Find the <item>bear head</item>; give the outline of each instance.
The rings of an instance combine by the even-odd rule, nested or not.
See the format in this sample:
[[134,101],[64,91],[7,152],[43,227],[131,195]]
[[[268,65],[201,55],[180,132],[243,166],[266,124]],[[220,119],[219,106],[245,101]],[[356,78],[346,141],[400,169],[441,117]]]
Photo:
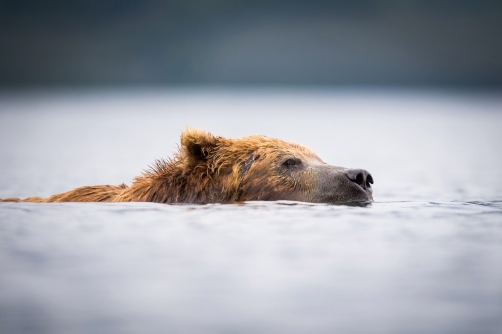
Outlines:
[[372,190],[373,177],[363,169],[351,169],[328,165],[310,149],[302,145],[259,135],[233,139],[214,136],[209,133],[188,127],[182,134],[180,149],[173,160],[158,163],[157,167],[166,171],[164,177],[172,195],[161,202],[202,203],[226,203],[246,201],[266,201],[285,200],[320,203],[367,203],[373,201]]

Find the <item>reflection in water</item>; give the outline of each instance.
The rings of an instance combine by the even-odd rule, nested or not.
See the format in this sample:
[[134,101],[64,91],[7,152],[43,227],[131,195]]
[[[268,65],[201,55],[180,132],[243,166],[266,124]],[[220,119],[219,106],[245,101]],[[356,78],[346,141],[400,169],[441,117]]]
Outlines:
[[330,205],[289,202],[251,202],[237,205],[79,204],[0,203],[0,333],[129,333],[235,333],[348,333],[502,333],[502,224],[502,161],[498,146],[502,139],[500,100],[463,95],[363,94],[316,92],[297,93],[146,92],[126,95],[109,93],[14,96],[0,98],[0,197],[13,196],[47,195],[78,186],[105,183],[118,184],[128,180],[156,158],[169,156],[181,131],[188,124],[231,137],[260,133],[307,144],[328,162],[337,165],[366,168],[375,176],[375,203],[365,206]]

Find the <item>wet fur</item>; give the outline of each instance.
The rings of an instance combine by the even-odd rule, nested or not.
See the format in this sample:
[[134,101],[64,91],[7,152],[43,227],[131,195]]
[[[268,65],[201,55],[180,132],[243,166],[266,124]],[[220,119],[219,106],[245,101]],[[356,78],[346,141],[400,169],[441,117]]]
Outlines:
[[305,181],[299,182],[274,172],[274,168],[283,155],[307,157],[321,161],[312,151],[301,145],[261,136],[253,136],[237,139],[229,139],[214,136],[209,133],[189,128],[181,134],[181,147],[172,159],[156,161],[152,167],[134,180],[130,187],[123,184],[118,186],[106,185],[80,187],[64,193],[54,195],[47,198],[31,197],[22,200],[15,198],[0,200],[4,202],[150,202],[166,203],[227,203],[245,200],[269,200],[280,199],[278,194],[305,186]]

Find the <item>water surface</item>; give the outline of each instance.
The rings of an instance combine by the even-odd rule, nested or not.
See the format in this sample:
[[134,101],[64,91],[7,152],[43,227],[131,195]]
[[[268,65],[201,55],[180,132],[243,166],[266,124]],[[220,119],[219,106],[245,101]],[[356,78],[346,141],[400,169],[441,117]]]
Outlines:
[[0,333],[300,333],[501,333],[502,329],[502,161],[502,100],[498,95],[477,93],[382,91],[220,91],[134,91],[114,91],[3,93],[0,99],[0,197],[46,196],[82,185],[125,183],[157,158],[171,156],[181,130],[189,124],[228,137],[262,134],[307,144],[330,164],[368,169],[375,178],[375,203],[367,206],[326,205],[291,202],[254,202],[232,205],[162,205],[150,203],[108,204],[62,204],[0,203]]

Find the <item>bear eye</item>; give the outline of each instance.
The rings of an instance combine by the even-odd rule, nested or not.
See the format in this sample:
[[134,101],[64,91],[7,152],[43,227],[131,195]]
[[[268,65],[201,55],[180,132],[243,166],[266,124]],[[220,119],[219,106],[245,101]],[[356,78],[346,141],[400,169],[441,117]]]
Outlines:
[[301,164],[301,160],[300,159],[292,158],[291,159],[287,159],[283,164],[283,166],[290,168],[291,167],[299,166]]

